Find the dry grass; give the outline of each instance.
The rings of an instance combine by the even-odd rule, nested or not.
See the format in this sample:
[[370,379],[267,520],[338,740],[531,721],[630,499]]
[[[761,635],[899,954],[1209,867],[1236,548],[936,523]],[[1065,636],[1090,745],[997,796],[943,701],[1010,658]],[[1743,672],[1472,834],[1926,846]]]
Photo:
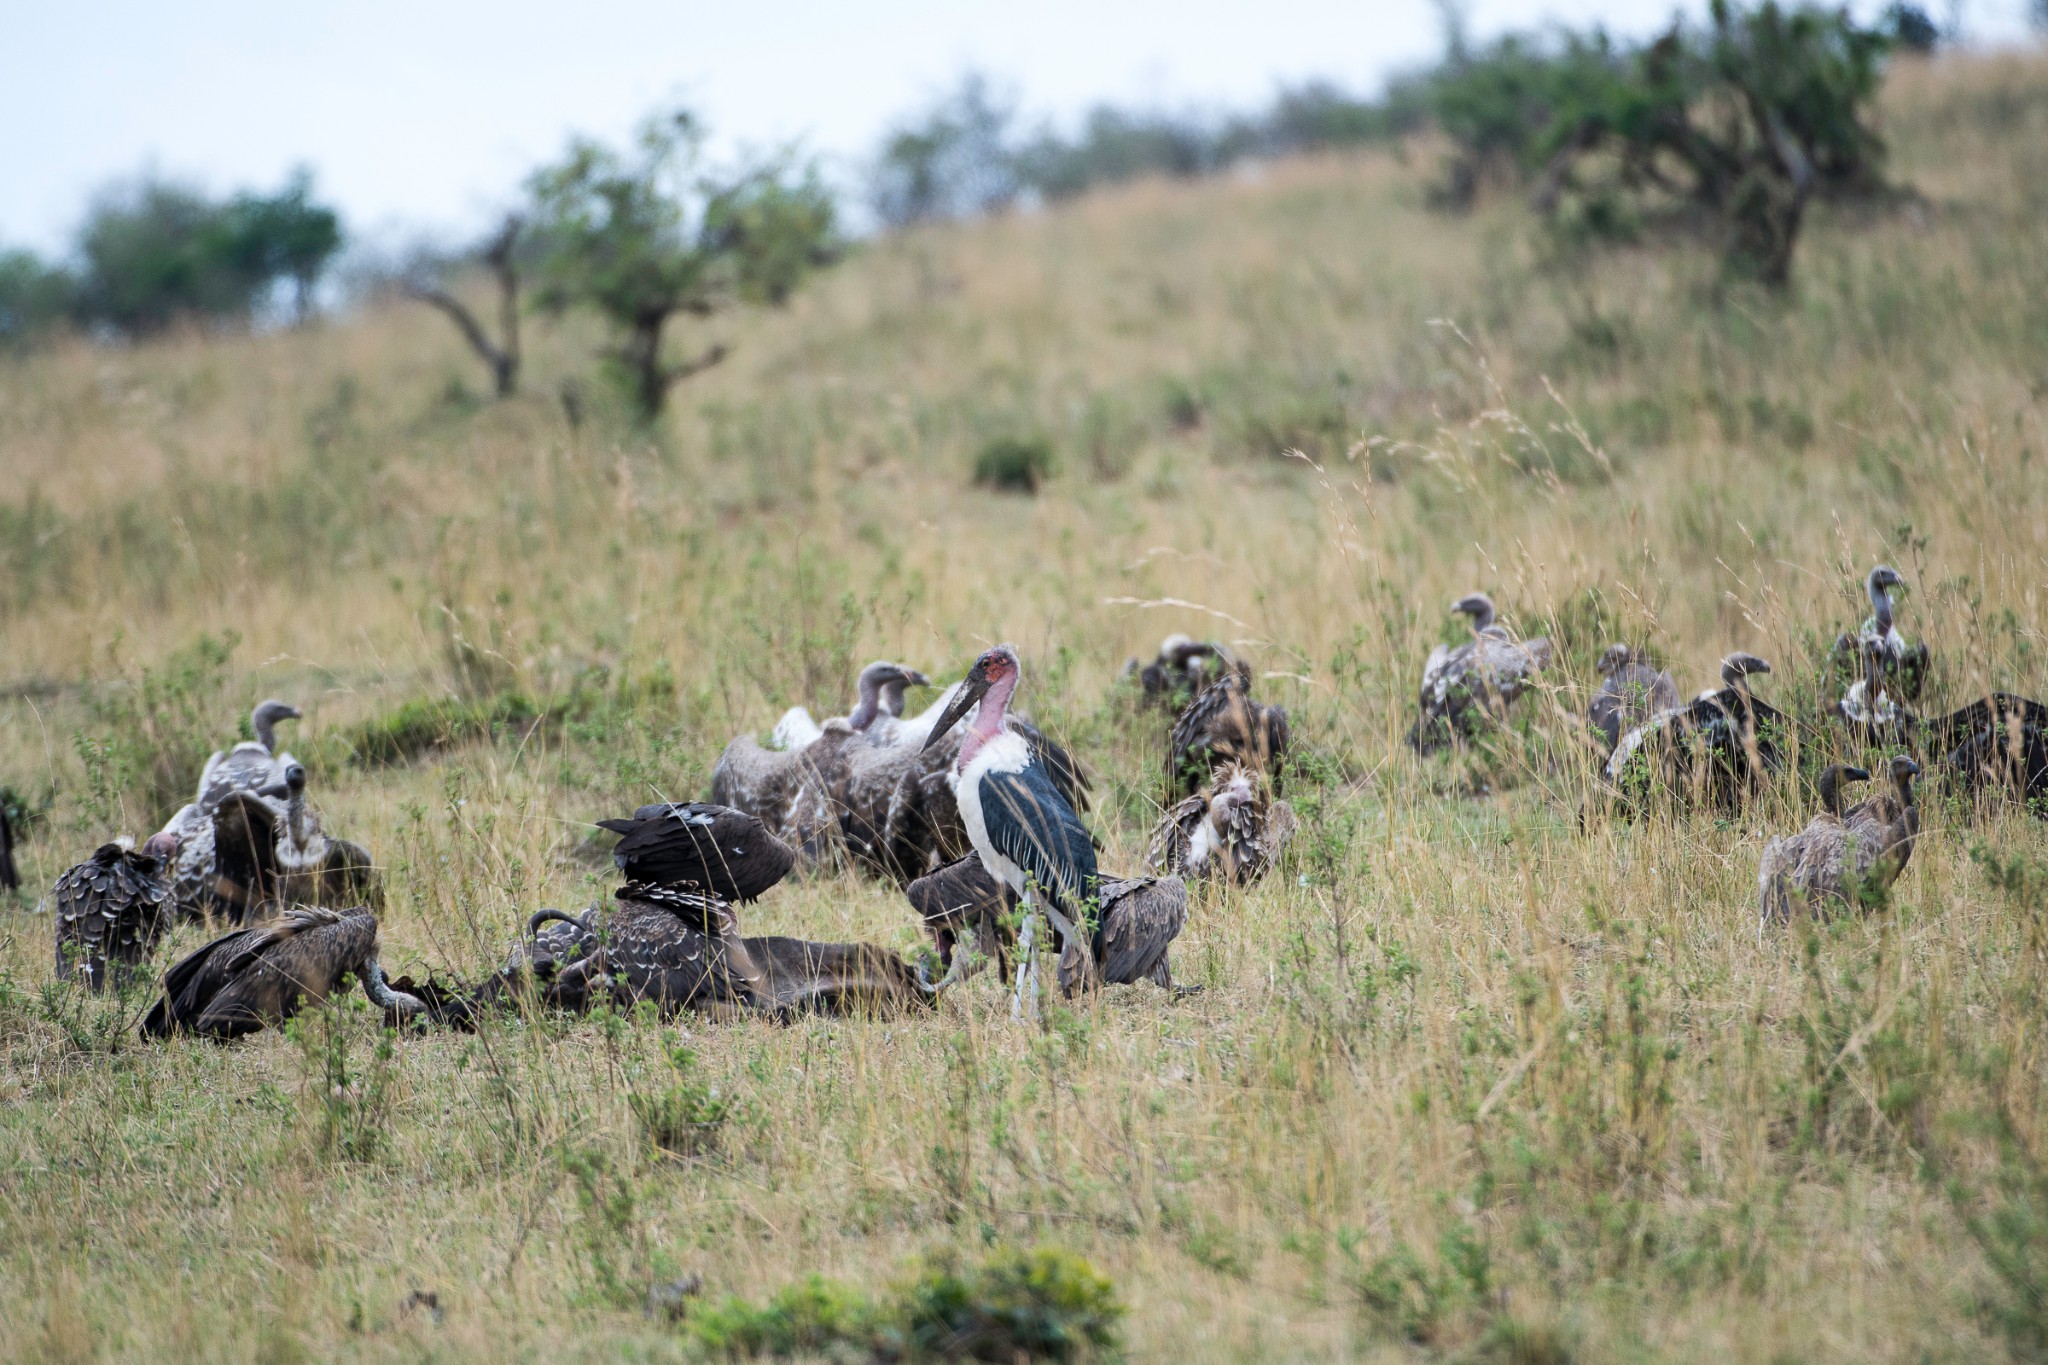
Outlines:
[[[22,856],[39,887],[110,831],[160,819],[135,783],[94,800],[75,744],[136,679],[207,634],[239,636],[224,684],[199,696],[222,735],[259,695],[295,697],[327,819],[389,863],[388,961],[479,971],[531,910],[604,894],[601,874],[571,856],[590,821],[649,794],[698,795],[722,741],[798,700],[831,704],[869,656],[957,670],[984,641],[1024,648],[1029,706],[1095,768],[1111,868],[1142,856],[1163,726],[1133,714],[1111,686],[1118,664],[1174,628],[1222,634],[1258,661],[1322,766],[1300,784],[1309,826],[1288,876],[1198,905],[1175,962],[1208,991],[1183,1005],[1133,988],[1018,1030],[986,978],[927,1019],[759,1024],[525,1023],[403,1042],[380,1071],[366,1024],[344,1026],[355,1087],[329,1095],[316,1043],[144,1047],[45,986],[50,926],[26,908],[0,918],[0,1358],[669,1357],[685,1348],[633,1295],[683,1271],[755,1296],[814,1271],[879,1285],[921,1252],[1043,1240],[1082,1251],[1119,1284],[1136,1357],[1972,1358],[2003,1348],[1989,1248],[2048,1243],[1972,1236],[1965,1214],[2045,1215],[2022,1153],[2043,1144],[2040,896],[1996,886],[1971,850],[2044,863],[2040,823],[1939,809],[1888,914],[1757,943],[1754,874],[1762,839],[1805,819],[1790,783],[1742,820],[1576,826],[1592,758],[1574,736],[1592,656],[1611,632],[1650,641],[1695,688],[1738,646],[1776,660],[1775,694],[1811,700],[1814,643],[1856,615],[1855,577],[1887,558],[1913,582],[1904,624],[1933,643],[1941,697],[2047,689],[2048,73],[2037,62],[1952,62],[1897,78],[1888,105],[1901,170],[1928,202],[1866,221],[1822,214],[1793,300],[1709,299],[1710,260],[1682,249],[1627,253],[1565,277],[1537,272],[1514,206],[1451,222],[1423,211],[1426,157],[1305,161],[1202,186],[1140,186],[1059,212],[876,243],[776,316],[725,324],[735,358],[690,385],[661,433],[632,433],[591,389],[575,429],[555,396],[591,342],[571,327],[542,337],[526,399],[477,408],[479,375],[438,316],[396,305],[304,334],[58,352],[1,362],[0,650],[10,677],[0,779],[57,804]],[[1477,585],[1574,647],[1550,697],[1493,753],[1419,765],[1401,747],[1417,671],[1451,597]],[[557,697],[579,685],[597,701],[571,722],[384,771],[348,766],[338,735],[413,698],[506,686]],[[663,1043],[680,1037],[739,1110],[716,1153],[678,1161],[649,1148],[627,1098],[673,1085]],[[749,928],[914,945],[907,906],[845,876],[778,889]],[[991,435],[1050,436],[1063,467],[1035,501],[971,489],[971,455]],[[1966,1119],[2003,1112],[2013,1143]]]

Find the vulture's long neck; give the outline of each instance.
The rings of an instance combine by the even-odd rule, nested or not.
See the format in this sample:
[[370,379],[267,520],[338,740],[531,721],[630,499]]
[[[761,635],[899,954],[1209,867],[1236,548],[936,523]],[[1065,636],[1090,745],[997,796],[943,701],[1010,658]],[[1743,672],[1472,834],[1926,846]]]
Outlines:
[[1887,635],[1893,627],[1893,608],[1888,590],[1877,583],[1874,578],[1866,587],[1873,606],[1877,632],[1881,636]]
[[858,704],[848,717],[848,723],[857,733],[870,727],[879,714],[879,682],[863,674],[858,685],[859,689]]
[[276,749],[274,722],[267,713],[260,711],[252,718],[252,730],[257,741],[268,751],[274,754]]

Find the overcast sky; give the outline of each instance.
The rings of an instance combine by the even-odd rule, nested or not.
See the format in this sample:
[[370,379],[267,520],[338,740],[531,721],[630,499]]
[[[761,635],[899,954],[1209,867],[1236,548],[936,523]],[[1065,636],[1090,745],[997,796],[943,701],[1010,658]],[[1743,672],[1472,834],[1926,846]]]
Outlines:
[[[766,147],[797,138],[846,176],[894,118],[928,100],[972,66],[1013,87],[1031,114],[1066,119],[1097,100],[1218,108],[1253,107],[1281,84],[1322,76],[1361,90],[1439,50],[1439,25],[1430,0],[1238,0],[1030,0],[997,4],[907,0],[785,0],[781,3],[685,0],[358,0],[346,6],[274,0],[9,0],[0,11],[0,244],[61,251],[94,188],[147,168],[219,191],[276,185],[301,162],[360,237],[473,233],[573,131],[618,138],[655,104],[681,96],[705,115],[722,145]],[[1643,33],[1667,18],[1673,0],[1475,0],[1467,8],[1475,35],[1557,19]],[[1964,0],[1969,29],[1981,36],[2013,36],[2026,0]]]

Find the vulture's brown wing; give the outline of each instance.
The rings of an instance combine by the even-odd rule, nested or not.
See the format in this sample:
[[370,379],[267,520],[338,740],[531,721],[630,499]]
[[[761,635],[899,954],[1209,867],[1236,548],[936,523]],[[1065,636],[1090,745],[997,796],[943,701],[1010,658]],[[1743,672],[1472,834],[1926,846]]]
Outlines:
[[225,795],[213,813],[214,845],[213,877],[207,891],[211,909],[234,923],[247,923],[277,897],[279,880],[276,847],[280,811],[274,802],[250,792],[236,791]]
[[228,956],[226,978],[189,1026],[194,1033],[211,1038],[237,1038],[291,1018],[305,1002],[328,999],[350,973],[360,973],[375,947],[378,923],[366,907],[343,912],[309,908],[290,911],[277,924],[258,931],[260,937]]
[[1184,883],[1176,877],[1103,880],[1098,884],[1102,920],[1097,935],[1096,959],[1103,980],[1114,985],[1150,979],[1167,985],[1171,979],[1166,969],[1168,949],[1185,924],[1187,895]]

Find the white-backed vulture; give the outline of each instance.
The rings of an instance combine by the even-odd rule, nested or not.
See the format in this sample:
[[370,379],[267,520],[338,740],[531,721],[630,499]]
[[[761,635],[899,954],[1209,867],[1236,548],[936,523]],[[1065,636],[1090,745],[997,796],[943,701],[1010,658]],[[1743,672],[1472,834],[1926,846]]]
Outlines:
[[1273,800],[1259,775],[1235,763],[1217,771],[1209,787],[1166,811],[1155,830],[1147,862],[1153,870],[1192,880],[1215,878],[1244,886],[1258,881],[1277,861],[1295,831],[1296,820],[1288,803]]
[[[929,686],[929,679],[917,670],[887,661],[877,661],[864,668],[857,682],[856,705],[843,719],[854,729],[865,733],[875,742],[892,742],[895,724],[902,715],[908,686]],[[796,706],[783,713],[772,733],[769,747],[783,751],[796,751],[822,736],[825,725],[814,718],[806,707]]]
[[[1761,923],[1784,922],[1800,911],[1821,916],[1837,908],[1868,908],[1881,903],[1909,861],[1919,830],[1919,815],[1912,781],[1921,768],[1910,756],[1898,755],[1890,761],[1888,773],[1893,790],[1867,799],[1841,812],[1838,818],[1817,817],[1795,840],[1775,840],[1766,850],[1759,875]],[[1862,774],[1862,769],[1847,769],[1840,776]],[[1830,796],[1823,776],[1823,798]]]
[[1634,798],[1660,793],[1682,800],[1703,801],[1732,810],[1782,766],[1792,727],[1784,714],[1753,697],[1749,679],[1772,671],[1768,661],[1741,651],[1727,656],[1721,665],[1722,688],[1705,691],[1692,702],[1660,713],[1623,734],[1601,773],[1610,786]]
[[1212,781],[1217,771],[1232,763],[1259,775],[1278,793],[1283,779],[1283,764],[1292,738],[1289,717],[1285,707],[1261,703],[1252,697],[1250,668],[1241,661],[1203,689],[1178,716],[1169,734],[1165,766],[1166,792],[1175,800],[1191,795]]
[[1451,608],[1452,614],[1470,617],[1473,639],[1455,646],[1437,645],[1428,658],[1418,693],[1419,714],[1407,741],[1418,754],[1430,754],[1475,734],[1482,726],[1500,721],[1508,707],[1532,686],[1535,675],[1550,664],[1554,652],[1551,642],[1542,636],[1519,642],[1497,620],[1496,604],[1482,592],[1459,599]]
[[1658,714],[1681,705],[1681,694],[1669,673],[1639,661],[1629,645],[1617,643],[1606,648],[1595,667],[1602,680],[1587,709],[1592,727],[1604,737],[1607,749],[1611,754],[1622,734]]
[[125,985],[148,959],[173,918],[169,869],[177,850],[175,835],[158,833],[137,850],[117,841],[101,845],[88,860],[66,871],[55,883],[49,896],[55,935],[56,974],[59,980],[78,979],[94,991]]
[[293,761],[290,755],[278,753],[275,727],[280,721],[300,719],[299,708],[281,700],[269,699],[259,703],[251,713],[251,729],[254,739],[237,743],[225,751],[216,751],[204,765],[195,798],[196,803],[204,805],[231,790],[253,791],[282,780],[287,766]]
[[1141,666],[1138,658],[1127,659],[1121,675],[1126,680],[1136,678],[1144,704],[1177,712],[1209,683],[1220,669],[1230,666],[1231,660],[1227,650],[1217,642],[1195,640],[1185,634],[1175,633],[1163,638],[1154,660]]
[[1864,586],[1873,611],[1854,634],[1845,632],[1836,638],[1831,658],[1839,673],[1859,681],[1869,677],[1874,668],[1879,688],[1907,703],[1918,702],[1931,661],[1925,642],[1909,645],[1896,628],[1892,591],[1906,587],[1902,576],[1892,566],[1879,564],[1868,573]]
[[367,906],[343,911],[299,906],[260,926],[233,931],[206,944],[172,967],[164,978],[164,994],[142,1025],[143,1036],[163,1038],[182,1032],[224,1041],[284,1022],[307,1005],[322,1003],[341,989],[347,977],[356,977],[370,1001],[401,1021],[425,1012],[424,1001],[390,990],[378,960],[378,923]]

